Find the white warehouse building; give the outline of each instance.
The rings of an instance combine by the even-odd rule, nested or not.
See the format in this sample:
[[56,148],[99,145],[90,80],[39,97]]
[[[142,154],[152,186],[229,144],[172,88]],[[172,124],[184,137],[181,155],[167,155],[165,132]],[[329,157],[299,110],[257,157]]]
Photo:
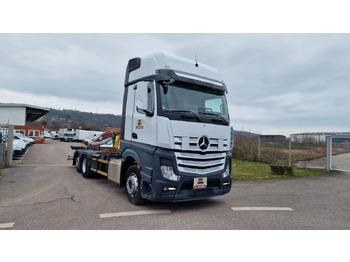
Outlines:
[[50,111],[49,110],[48,108],[24,104],[4,103],[0,103],[0,124],[22,125],[23,126],[28,122],[32,122],[38,119]]
[[304,132],[306,133],[291,134],[290,137],[292,142],[314,142],[319,143],[326,142],[326,138],[327,136],[340,135],[350,135],[350,132]]

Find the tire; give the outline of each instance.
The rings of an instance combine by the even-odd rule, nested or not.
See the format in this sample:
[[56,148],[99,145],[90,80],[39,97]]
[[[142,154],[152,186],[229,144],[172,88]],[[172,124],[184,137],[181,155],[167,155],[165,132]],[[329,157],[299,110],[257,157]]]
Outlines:
[[140,173],[139,168],[138,170],[136,165],[129,167],[126,174],[126,193],[131,204],[138,205],[142,204],[146,201],[141,196],[141,184]]
[[76,164],[75,164],[77,172],[82,173],[82,170],[80,160],[81,157],[78,155],[76,158]]
[[85,178],[91,178],[93,177],[93,173],[90,169],[91,164],[89,160],[86,156],[82,156],[81,159],[81,164],[82,176]]

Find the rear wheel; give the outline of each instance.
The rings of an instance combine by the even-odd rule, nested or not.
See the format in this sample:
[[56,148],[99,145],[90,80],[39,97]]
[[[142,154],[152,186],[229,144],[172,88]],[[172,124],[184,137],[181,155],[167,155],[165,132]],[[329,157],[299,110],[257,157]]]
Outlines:
[[139,205],[145,202],[145,201],[146,200],[141,197],[141,185],[140,172],[138,168],[137,170],[137,166],[132,166],[127,170],[126,177],[126,193],[128,197],[130,203],[134,204],[135,205]]
[[82,176],[85,178],[91,178],[93,177],[93,173],[90,169],[90,162],[86,156],[82,156],[81,159],[81,164]]

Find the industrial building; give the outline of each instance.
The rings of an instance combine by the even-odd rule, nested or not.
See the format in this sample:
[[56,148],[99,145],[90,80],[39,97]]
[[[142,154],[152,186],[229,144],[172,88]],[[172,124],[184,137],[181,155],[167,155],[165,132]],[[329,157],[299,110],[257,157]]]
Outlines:
[[309,142],[324,143],[326,142],[326,138],[327,136],[342,135],[350,135],[350,132],[307,132],[303,133],[291,134],[290,137],[292,142],[300,142],[298,143],[305,142]]
[[36,143],[44,143],[44,127],[27,126],[26,123],[36,121],[49,112],[49,109],[41,107],[24,104],[4,103],[0,103],[0,167],[8,166],[12,164],[13,150],[13,132],[17,131],[35,140]]
[[49,112],[49,109],[47,108],[36,106],[24,104],[6,103],[0,103],[0,124],[6,124],[24,126],[26,125],[26,122],[33,122],[37,120]]
[[260,138],[262,142],[276,143],[277,142],[284,142],[288,139],[285,136],[281,135],[260,135]]

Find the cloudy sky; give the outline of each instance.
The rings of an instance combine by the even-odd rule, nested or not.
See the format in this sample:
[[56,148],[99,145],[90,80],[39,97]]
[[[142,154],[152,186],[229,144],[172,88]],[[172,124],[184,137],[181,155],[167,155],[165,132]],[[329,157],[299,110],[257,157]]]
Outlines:
[[[203,2],[199,7],[196,1],[179,0],[171,8],[163,6],[163,1],[151,0],[146,5],[144,1],[132,1],[110,7],[104,4],[115,1],[101,0],[98,6],[95,1],[54,1],[34,0],[21,2],[21,9],[18,9],[18,1],[12,1],[2,6],[0,13],[0,97],[0,103],[22,103],[58,109],[73,109],[90,112],[121,114],[125,67],[130,58],[143,56],[159,51],[192,59],[197,55],[198,62],[218,68],[229,90],[228,96],[231,124],[235,129],[265,134],[289,134],[301,132],[350,131],[348,116],[350,92],[350,35],[336,32],[346,32],[347,8],[342,8],[338,0],[329,5],[324,1],[317,1],[317,10],[314,1],[307,2],[296,0],[289,5],[282,1],[246,1],[239,6],[235,0],[230,6],[222,5],[224,1],[218,0],[215,6]],[[204,32],[225,32],[221,33],[208,33]]]
[[58,109],[73,109],[90,112],[121,114],[125,69],[128,59],[158,51],[193,59],[196,53],[199,62],[218,68],[224,81],[229,88],[228,101],[230,110],[231,122],[235,129],[267,134],[289,134],[299,132],[324,131],[350,131],[348,115],[350,111],[350,34],[344,34],[166,34],[127,34],[116,33],[112,34],[0,34],[0,103],[23,103]]

